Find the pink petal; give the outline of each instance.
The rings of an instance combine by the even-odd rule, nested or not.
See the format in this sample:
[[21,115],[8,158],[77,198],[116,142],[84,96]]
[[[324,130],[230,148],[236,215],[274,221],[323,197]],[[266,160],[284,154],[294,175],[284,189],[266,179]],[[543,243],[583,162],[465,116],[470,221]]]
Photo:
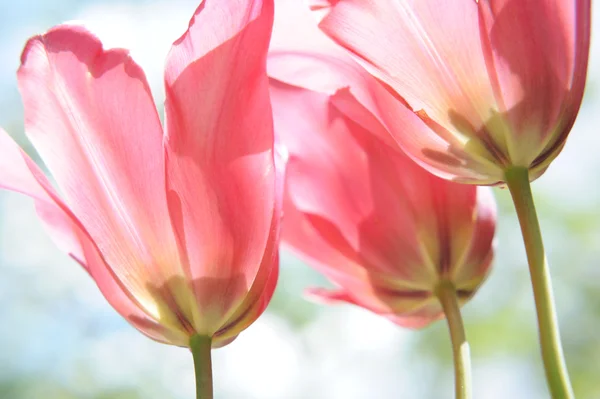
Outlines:
[[[469,0],[419,0],[397,1],[359,0],[341,0],[335,2],[329,14],[325,17],[320,26],[328,35],[355,54],[374,75],[389,85],[407,101],[410,107],[440,124],[450,137],[441,137],[450,144],[462,143],[469,138],[477,146],[481,157],[494,162],[496,153],[489,152],[480,140],[478,133],[493,115],[495,99],[489,80],[480,38],[477,2]],[[500,154],[506,148],[501,136],[486,145],[496,145]]]
[[158,341],[179,344],[183,342],[180,334],[175,330],[169,330],[150,318],[139,305],[117,280],[80,223],[62,201],[51,186],[41,170],[37,166],[17,145],[6,132],[0,129],[0,187],[22,193],[34,199],[36,208],[40,217],[48,231],[50,236],[61,249],[67,253],[85,268],[95,280],[103,294],[114,308],[133,325],[145,334]]
[[175,230],[186,268],[185,273],[191,281],[222,281],[218,287],[213,285],[210,296],[195,289],[201,315],[212,315],[209,322],[196,322],[214,333],[237,309],[260,272],[262,259],[269,242],[269,234],[275,207],[275,174],[273,162],[273,131],[265,63],[273,17],[273,5],[271,0],[235,0],[223,1],[205,0],[198,8],[187,31],[174,45],[168,57],[165,76],[166,92],[166,157],[168,200]]
[[[547,0],[520,1],[516,0],[488,0],[479,3],[485,33],[482,37],[489,50],[488,63],[499,101],[501,112],[506,112],[515,140],[510,151],[513,164],[529,166],[545,148],[554,144],[558,136],[563,136],[564,123],[559,119],[572,118],[571,112],[577,113],[583,90],[581,80],[585,78],[589,40],[589,30],[590,6],[589,1],[572,0],[559,2]],[[575,79],[579,87],[572,92]],[[565,101],[570,109],[565,115]]]
[[0,147],[1,151],[0,162],[0,188],[22,193],[34,199],[38,212],[51,232],[50,236],[54,239],[57,245],[75,259],[83,260],[83,250],[78,238],[72,231],[75,226],[68,210],[55,191],[44,174],[22,149],[18,146],[6,132],[0,128]]
[[172,269],[179,263],[166,202],[162,145],[162,130],[144,74],[124,50],[104,50],[99,40],[81,27],[64,25],[54,28],[47,33],[29,40],[22,55],[22,64],[18,72],[19,84],[25,107],[25,127],[28,135],[56,180],[68,206],[95,244],[117,280],[156,317],[160,317],[157,302],[157,290],[176,272]]

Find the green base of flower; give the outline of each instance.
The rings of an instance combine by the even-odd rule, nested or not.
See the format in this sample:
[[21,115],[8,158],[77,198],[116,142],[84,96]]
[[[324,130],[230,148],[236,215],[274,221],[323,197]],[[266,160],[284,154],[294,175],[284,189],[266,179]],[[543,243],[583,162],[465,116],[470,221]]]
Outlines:
[[213,399],[212,363],[211,356],[212,342],[211,338],[206,336],[195,335],[190,338],[189,346],[193,356],[196,380],[196,385],[197,399]]

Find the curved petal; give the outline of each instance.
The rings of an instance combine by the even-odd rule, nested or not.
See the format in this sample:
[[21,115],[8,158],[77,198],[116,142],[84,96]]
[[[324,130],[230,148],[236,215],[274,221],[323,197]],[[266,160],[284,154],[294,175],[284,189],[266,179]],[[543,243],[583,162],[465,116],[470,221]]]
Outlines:
[[184,343],[184,337],[178,329],[159,324],[148,315],[116,279],[82,225],[73,215],[55,192],[42,172],[37,166],[17,145],[6,132],[0,129],[0,187],[6,189],[22,193],[34,199],[36,209],[50,236],[60,249],[67,253],[89,272],[110,304],[127,320],[135,327],[154,340],[179,345]]
[[[586,25],[585,18],[589,19],[589,2],[586,11],[576,9],[585,2],[573,0],[557,2],[546,0],[527,1],[505,0],[486,0],[478,3],[482,17],[484,33],[482,37],[488,48],[488,64],[499,102],[501,112],[505,112],[511,126],[512,138],[510,151],[512,164],[530,166],[535,159],[562,129],[562,118],[570,118],[572,115],[564,115],[565,100],[573,94],[581,98],[582,87],[571,93],[572,85],[582,74],[585,78],[585,62],[581,66],[581,60],[575,60],[578,52],[587,53],[585,41],[577,30]],[[555,132],[559,123],[559,132]]]
[[24,101],[26,132],[61,188],[68,206],[87,232],[116,277],[154,318],[164,317],[153,289],[171,277],[173,265],[179,264],[166,204],[162,147],[162,130],[144,74],[124,50],[105,50],[98,39],[81,27],[62,25],[29,40],[22,55],[22,64],[18,72],[19,87]]
[[274,293],[277,284],[279,273],[279,248],[283,210],[286,158],[287,154],[281,148],[275,147],[274,165],[276,169],[275,204],[267,246],[258,272],[244,300],[219,330],[213,338],[214,346],[221,347],[229,343],[242,331],[255,321],[266,309]]
[[574,51],[572,77],[570,89],[565,102],[561,119],[554,129],[552,136],[547,142],[544,149],[532,163],[532,169],[530,175],[532,180],[541,175],[546,169],[554,158],[559,154],[563,147],[566,139],[574,123],[580,107],[583,97],[586,80],[590,46],[591,12],[591,0],[575,0],[575,26],[566,25],[573,29],[572,35],[568,37],[573,40]]
[[[451,132],[456,140],[463,141],[477,137],[477,133],[493,115],[495,100],[488,76],[480,38],[477,2],[460,0],[418,0],[396,1],[360,0],[334,0],[330,12],[319,25],[326,33],[361,59],[368,69],[389,85],[407,101],[414,110],[422,112]],[[493,156],[482,150],[483,155]]]
[[186,33],[175,42],[168,57],[165,74],[166,96],[165,114],[167,135],[165,145],[168,198],[169,208],[188,279],[194,281],[210,279],[210,293],[204,291],[205,284],[195,284],[195,294],[200,310],[194,321],[197,331],[216,332],[238,308],[257,276],[268,242],[275,203],[275,174],[273,162],[273,131],[265,63],[273,17],[273,0],[230,0],[226,1],[204,0],[197,10]]

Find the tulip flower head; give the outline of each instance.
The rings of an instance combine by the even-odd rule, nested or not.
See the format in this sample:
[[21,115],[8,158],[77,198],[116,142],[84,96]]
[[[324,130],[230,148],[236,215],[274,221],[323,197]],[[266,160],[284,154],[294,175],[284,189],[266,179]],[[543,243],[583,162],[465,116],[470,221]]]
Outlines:
[[441,284],[453,284],[462,305],[471,297],[486,277],[493,257],[493,239],[496,215],[495,204],[489,188],[458,184],[441,179],[426,171],[397,149],[355,121],[370,119],[365,110],[358,107],[345,107],[354,111],[352,115],[344,113],[330,95],[294,86],[272,79],[271,88],[276,136],[290,153],[286,169],[286,185],[284,208],[283,242],[331,280],[338,288],[334,290],[313,289],[312,294],[327,301],[343,301],[364,307],[401,325],[415,328],[424,326],[442,316],[442,308],[435,292]]
[[[324,16],[319,27],[331,38],[346,49],[402,103],[403,107],[387,118],[388,129],[401,147],[417,162],[439,176],[463,182],[481,184],[503,184],[505,170],[515,167],[528,169],[531,181],[540,176],[562,149],[577,115],[583,95],[588,60],[590,33],[590,0],[419,0],[397,1],[362,0],[316,1],[312,7]],[[412,129],[403,129],[406,124],[412,125]]]
[[167,58],[165,76],[166,98],[164,128],[162,127],[144,73],[124,49],[104,49],[100,40],[82,27],[64,24],[28,41],[17,76],[25,110],[25,131],[58,185],[56,190],[32,160],[2,131],[0,135],[0,187],[24,193],[34,199],[38,213],[56,243],[87,270],[111,305],[136,328],[154,340],[187,347],[193,335],[207,336],[215,347],[227,344],[260,315],[273,295],[278,273],[277,246],[281,205],[277,193],[279,186],[274,161],[272,119],[265,66],[272,25],[273,3],[268,0],[203,0],[184,35],[175,42]]

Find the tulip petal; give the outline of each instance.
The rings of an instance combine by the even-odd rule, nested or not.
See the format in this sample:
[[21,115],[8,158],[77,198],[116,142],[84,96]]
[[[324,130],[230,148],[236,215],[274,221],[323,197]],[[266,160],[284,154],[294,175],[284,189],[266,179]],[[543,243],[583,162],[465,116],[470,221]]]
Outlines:
[[[330,11],[319,25],[329,36],[356,55],[371,72],[401,95],[415,111],[419,111],[438,123],[452,136],[452,140],[464,143],[468,141],[477,142],[479,154],[492,162],[506,145],[501,141],[481,143],[484,137],[479,133],[494,113],[490,106],[495,103],[494,93],[490,85],[480,40],[477,3],[473,1],[457,0],[418,0],[396,1],[360,0],[329,0],[332,4]],[[497,151],[489,146],[500,146]]]
[[[571,93],[572,85],[582,74],[584,78],[587,60],[576,59],[576,54],[586,54],[589,43],[578,43],[577,41],[589,36],[589,32],[575,32],[586,25],[585,16],[589,19],[589,2],[575,0],[558,2],[549,0],[526,1],[512,0],[487,0],[478,2],[485,32],[482,37],[489,50],[486,54],[501,112],[505,113],[514,135],[510,150],[512,164],[529,167],[535,159],[565,128],[561,118],[571,118],[571,109],[566,116],[564,107],[572,108],[570,102],[576,102],[575,114],[581,101],[582,87]],[[587,2],[587,10],[577,8]],[[574,96],[574,100],[565,101],[569,96]]]
[[90,273],[109,302],[121,315],[142,332],[157,341],[175,343],[181,343],[181,337],[176,330],[171,331],[162,326],[145,314],[130,294],[126,292],[107,266],[102,257],[81,224],[73,215],[56,193],[40,169],[18,146],[7,133],[0,129],[0,187],[6,189],[24,194],[34,199],[36,209],[50,236],[60,249],[67,253]]
[[273,17],[273,5],[271,0],[230,0],[226,1],[204,0],[197,10],[186,33],[175,42],[168,57],[165,76],[166,92],[166,159],[168,203],[188,279],[210,278],[223,284],[211,284],[210,294],[201,292],[200,285],[196,285],[195,293],[202,319],[194,319],[195,327],[213,334],[226,322],[239,306],[258,273],[269,238],[275,203],[275,173],[273,163],[273,132],[265,64]]
[[26,132],[60,187],[69,208],[84,227],[117,278],[154,318],[164,317],[152,289],[171,277],[173,265],[179,264],[166,203],[161,125],[143,72],[124,50],[104,50],[99,40],[80,26],[62,25],[29,40],[22,55],[22,64],[18,72],[19,84],[25,107],[25,124]]
[[259,317],[266,309],[274,293],[277,284],[279,273],[279,248],[284,194],[286,153],[276,146],[274,160],[276,173],[275,204],[267,246],[258,272],[244,300],[216,334],[213,338],[214,346],[223,346],[227,344]]

